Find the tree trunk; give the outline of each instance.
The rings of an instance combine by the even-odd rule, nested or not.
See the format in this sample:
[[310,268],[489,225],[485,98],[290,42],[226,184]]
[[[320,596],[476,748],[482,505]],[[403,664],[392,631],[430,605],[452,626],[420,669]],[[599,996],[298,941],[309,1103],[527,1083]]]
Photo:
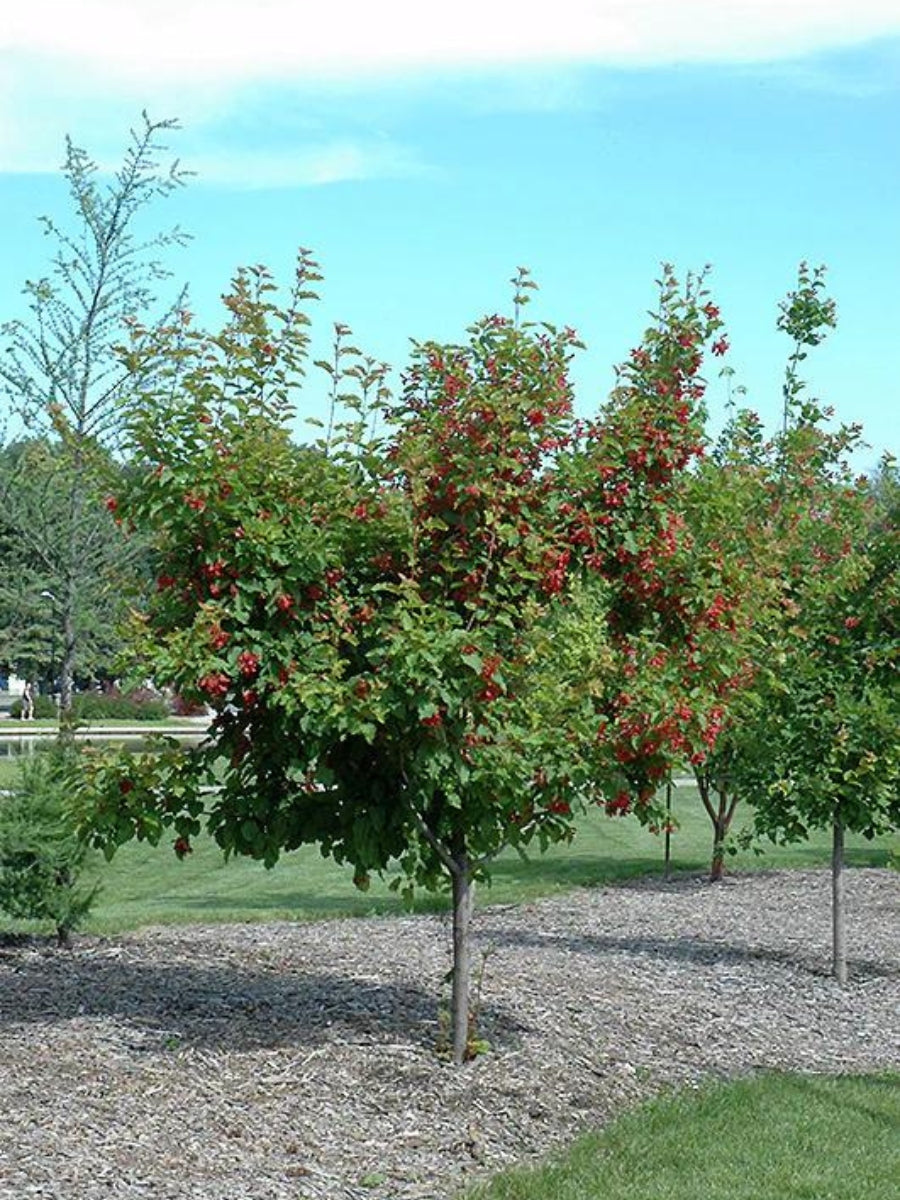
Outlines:
[[714,837],[710,876],[711,883],[721,881],[725,873],[725,840],[727,836],[730,822],[725,813],[720,812],[713,824],[714,828]]
[[76,614],[79,593],[78,580],[79,537],[84,517],[84,504],[83,489],[88,482],[83,455],[84,447],[83,433],[79,429],[73,457],[73,466],[75,478],[68,497],[68,541],[61,604],[63,636],[62,658],[60,672],[60,697],[59,701],[60,733],[71,723],[71,717],[77,649]]
[[63,651],[60,669],[60,690],[59,705],[61,722],[65,722],[71,713],[73,694],[73,685],[76,651],[76,637],[74,625],[74,596],[67,595],[63,608],[62,618],[63,630]]
[[463,851],[453,855],[455,869],[452,874],[453,914],[453,966],[451,1008],[452,1051],[454,1064],[461,1064],[467,1059],[469,1040],[471,956],[470,951],[470,929],[474,887],[471,876],[471,865],[467,854]]
[[668,882],[671,878],[671,838],[672,784],[671,779],[669,779],[666,786],[666,818],[664,852],[664,879]]
[[[695,769],[694,773],[698,791],[705,809],[712,823],[714,833],[710,877],[710,882],[719,882],[725,876],[725,843],[733,820],[738,798],[735,793],[729,798],[725,785],[716,782],[704,772]],[[714,791],[716,795],[716,802],[711,798]]]
[[833,971],[833,975],[841,985],[847,984],[847,968],[845,926],[844,881],[844,829],[840,814],[836,810],[833,827],[832,878]]

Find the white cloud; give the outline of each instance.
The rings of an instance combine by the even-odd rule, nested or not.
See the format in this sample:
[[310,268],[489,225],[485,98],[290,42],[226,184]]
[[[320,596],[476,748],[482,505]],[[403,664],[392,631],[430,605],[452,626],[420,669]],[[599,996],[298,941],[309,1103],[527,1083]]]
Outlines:
[[0,30],[0,52],[38,56],[61,67],[72,62],[112,82],[207,81],[229,82],[265,79],[332,78],[448,67],[560,62],[646,64],[680,61],[745,61],[777,59],[900,32],[900,7],[895,0],[558,0],[539,6],[519,0],[457,0],[439,7],[412,0],[346,0],[342,3],[292,0],[106,0],[31,0],[9,5]]
[[422,174],[428,169],[403,148],[388,141],[338,139],[327,143],[288,149],[257,150],[245,149],[232,153],[201,153],[190,156],[191,169],[196,171],[199,184],[208,183],[249,190],[260,188],[310,186],[357,180]]
[[[460,104],[536,108],[564,107],[579,103],[579,69],[599,65],[622,67],[690,63],[755,63],[784,61],[882,36],[900,35],[899,0],[553,0],[540,7],[525,0],[453,0],[440,6],[417,0],[71,0],[8,0],[0,26],[0,172],[55,171],[60,163],[64,133],[73,132],[100,162],[118,163],[127,127],[144,106],[156,117],[177,113],[185,128],[177,147],[206,180],[262,186],[417,173],[423,169],[412,150],[376,139],[359,119],[334,121],[335,112],[362,89],[367,101],[355,108],[370,114],[377,84],[379,97],[448,80]],[[311,97],[323,98],[330,115],[320,128],[308,127]],[[285,114],[264,101],[274,96],[287,103]],[[478,89],[487,74],[493,82],[486,92]]]

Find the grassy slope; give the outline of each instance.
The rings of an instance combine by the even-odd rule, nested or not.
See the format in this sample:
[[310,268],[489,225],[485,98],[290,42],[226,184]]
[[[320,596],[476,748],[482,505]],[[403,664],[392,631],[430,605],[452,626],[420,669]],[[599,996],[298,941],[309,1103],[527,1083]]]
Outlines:
[[584,1137],[555,1161],[536,1170],[505,1173],[469,1194],[469,1200],[663,1200],[861,1200],[887,1200],[900,1194],[900,1073],[876,1076],[830,1078],[788,1075],[758,1077],[657,1101],[625,1116],[603,1132]]
[[[403,912],[402,902],[384,881],[375,878],[366,894],[353,888],[350,871],[326,860],[312,846],[285,856],[271,872],[251,860],[226,861],[209,839],[198,839],[194,853],[180,863],[172,853],[170,837],[156,849],[137,843],[121,848],[112,862],[97,867],[104,887],[86,929],[108,933],[154,923],[257,921],[283,918],[296,920]],[[640,828],[632,819],[612,819],[595,810],[585,816],[574,844],[552,847],[543,857],[536,852],[527,864],[509,852],[494,865],[493,886],[479,888],[480,903],[515,903],[577,888],[662,870],[663,841]],[[673,837],[673,866],[679,870],[704,870],[708,865],[711,831],[694,790],[680,789],[674,807],[683,827]],[[815,835],[808,844],[788,849],[771,848],[763,857],[742,853],[729,864],[730,869],[820,864],[827,862],[830,850],[828,835]],[[900,837],[872,843],[849,838],[848,861],[854,865],[886,865],[890,847],[900,850]],[[419,911],[445,905],[443,898],[422,897]]]

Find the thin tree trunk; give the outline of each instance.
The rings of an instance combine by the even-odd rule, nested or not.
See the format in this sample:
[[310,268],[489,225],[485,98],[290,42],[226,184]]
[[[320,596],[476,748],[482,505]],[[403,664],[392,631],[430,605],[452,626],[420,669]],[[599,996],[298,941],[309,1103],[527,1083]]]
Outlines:
[[74,596],[67,596],[63,608],[63,651],[60,672],[60,692],[59,705],[61,722],[65,723],[71,713],[76,650],[76,637],[74,625]]
[[671,878],[671,822],[672,800],[672,783],[670,778],[666,786],[666,819],[664,853],[664,879],[668,882]]
[[81,444],[76,446],[73,463],[75,474],[75,482],[70,491],[68,501],[68,549],[63,590],[61,599],[63,634],[63,645],[60,675],[60,731],[70,723],[73,695],[77,640],[75,626],[78,591],[76,580],[76,566],[79,551],[78,536],[83,516],[83,498],[80,490],[86,484]]
[[[737,804],[737,795],[732,795],[730,801],[726,789],[719,786],[705,773],[695,770],[695,778],[702,803],[712,823],[714,835],[710,874],[710,882],[720,882],[725,875],[725,844],[732,822]],[[716,802],[711,798],[714,791],[716,795]]]
[[470,929],[474,887],[471,876],[471,864],[467,854],[463,851],[454,855],[455,869],[452,874],[453,912],[453,966],[451,1008],[451,1021],[453,1062],[458,1065],[467,1059],[469,1040],[471,956],[470,951]]
[[724,876],[725,870],[725,854],[724,847],[727,829],[721,819],[717,819],[714,824],[714,837],[710,876],[711,882],[720,882]]
[[833,828],[832,877],[833,970],[833,975],[841,985],[847,984],[847,969],[845,923],[844,880],[844,828],[839,812],[835,811]]

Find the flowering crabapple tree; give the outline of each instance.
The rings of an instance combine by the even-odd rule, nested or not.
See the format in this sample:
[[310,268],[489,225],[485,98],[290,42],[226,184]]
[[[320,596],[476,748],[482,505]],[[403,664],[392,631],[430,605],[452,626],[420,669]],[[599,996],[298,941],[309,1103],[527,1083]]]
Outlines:
[[731,766],[734,733],[741,728],[746,708],[756,702],[755,682],[767,659],[767,634],[779,593],[777,558],[773,554],[771,528],[764,516],[769,503],[767,463],[760,422],[752,411],[734,412],[708,456],[686,488],[686,520],[695,547],[713,555],[728,587],[719,589],[695,626],[683,665],[684,676],[714,699],[706,725],[686,731],[684,759],[694,774],[700,799],[712,825],[711,882],[719,881],[724,873],[727,841],[741,795],[734,787]]
[[826,488],[817,469],[816,504],[800,528],[784,609],[778,671],[765,682],[764,699],[747,731],[747,742],[765,748],[765,754],[743,754],[739,764],[746,797],[755,807],[755,832],[778,842],[802,841],[811,829],[831,827],[833,838],[832,869],[833,973],[841,984],[848,980],[844,892],[844,838],[847,830],[870,837],[900,828],[900,758],[897,735],[900,724],[900,690],[897,686],[897,663],[900,658],[897,510],[891,520],[877,514],[870,480],[835,476]]
[[742,761],[746,794],[755,808],[755,831],[779,842],[803,840],[811,828],[832,828],[833,974],[843,984],[847,978],[843,861],[845,830],[872,836],[900,828],[900,757],[897,734],[900,723],[900,690],[897,686],[897,663],[900,658],[897,526],[874,521],[868,483],[837,485],[818,514],[813,561],[805,558],[785,621],[778,678],[771,683],[752,729],[757,745],[765,744],[766,754]]
[[[730,813],[741,796],[755,807],[755,831],[776,841],[802,840],[812,828],[831,826],[834,834],[833,872],[834,970],[840,980],[846,979],[842,865],[844,829],[871,835],[897,826],[896,685],[896,524],[891,524],[888,504],[878,520],[873,515],[874,493],[869,480],[854,480],[845,460],[860,438],[856,427],[828,428],[829,411],[808,396],[798,366],[835,323],[834,303],[824,294],[824,272],[801,265],[797,286],[782,304],[779,326],[794,342],[785,375],[783,427],[776,437],[764,442],[752,413],[741,414],[728,436],[727,472],[741,489],[740,535],[752,566],[754,618],[746,628],[748,659],[743,684],[731,696],[722,733],[696,770],[699,781],[718,794],[720,812],[727,798]],[[709,502],[696,513],[704,525],[714,512]]]
[[131,435],[140,471],[109,503],[123,524],[155,535],[158,591],[134,630],[144,669],[191,700],[206,701],[215,713],[208,740],[199,752],[94,762],[91,828],[94,841],[109,848],[133,836],[155,839],[172,826],[181,856],[204,823],[228,853],[246,853],[273,864],[281,851],[311,842],[352,869],[358,887],[395,860],[409,881],[429,887],[449,877],[454,897],[453,1056],[465,1057],[468,1034],[468,930],[473,880],[505,844],[568,837],[578,772],[561,770],[554,694],[544,687],[536,656],[547,640],[539,629],[564,588],[566,551],[546,461],[573,421],[567,371],[574,333],[526,328],[498,316],[478,325],[467,347],[418,346],[401,397],[384,411],[391,431],[381,442],[366,438],[369,376],[336,352],[332,383],[363,385],[347,422],[332,424],[321,444],[304,449],[292,445],[286,429],[308,342],[304,303],[318,274],[304,254],[293,299],[284,311],[275,307],[265,272],[241,272],[228,299],[232,320],[219,336],[193,332],[188,313],[162,332],[135,329],[129,358],[140,368],[152,365],[153,391],[143,398]]
[[[310,842],[353,870],[357,887],[393,863],[409,887],[449,884],[453,900],[452,1050],[457,1063],[470,1054],[469,949],[473,885],[504,847],[569,839],[579,799],[599,788],[612,811],[650,807],[652,783],[669,769],[679,721],[694,719],[666,695],[668,649],[687,629],[677,571],[656,567],[679,556],[679,518],[665,500],[700,446],[700,346],[718,318],[693,285],[683,293],[667,274],[659,317],[602,416],[584,426],[575,419],[568,369],[577,341],[574,331],[522,321],[532,281],[518,272],[513,317],[491,316],[473,325],[464,345],[417,344],[397,399],[385,394],[382,371],[339,342],[328,373],[346,414],[313,447],[294,446],[288,430],[308,348],[306,304],[319,277],[309,253],[301,252],[293,297],[280,309],[265,270],[241,271],[225,302],[232,316],[220,335],[195,331],[187,312],[161,331],[135,328],[127,358],[149,385],[130,431],[137,469],[110,504],[124,527],[151,534],[157,566],[157,594],[134,622],[134,642],[144,672],[214,710],[208,738],[197,752],[95,758],[82,795],[84,828],[109,853],[132,836],[156,841],[171,828],[181,857],[204,825],[224,849],[274,863],[282,852]],[[380,416],[385,432],[373,437],[371,417]]]
[[823,423],[829,414],[804,397],[805,386],[798,373],[799,364],[835,323],[834,303],[824,295],[823,270],[811,271],[802,263],[796,287],[782,304],[779,327],[790,335],[793,343],[785,378],[783,426],[776,436],[766,440],[755,412],[732,409],[728,424],[704,463],[686,479],[687,519],[693,544],[713,552],[726,581],[686,643],[690,656],[685,664],[698,684],[716,699],[707,727],[688,731],[684,755],[693,768],[700,796],[713,826],[712,880],[722,878],[727,838],[741,794],[742,760],[765,754],[765,744],[758,742],[753,731],[770,683],[777,686],[782,655],[779,649],[785,611],[794,605],[792,593],[803,556],[810,556],[810,569],[815,570],[814,534],[823,503],[823,495],[840,475],[842,459],[857,439],[855,430],[826,431]]
[[[691,518],[711,468],[705,462],[705,381],[700,372],[707,347],[717,359],[729,349],[719,309],[709,297],[704,274],[689,277],[682,286],[667,266],[659,283],[659,303],[652,325],[619,373],[619,385],[560,473],[560,511],[568,522],[569,539],[590,580],[598,581],[604,592],[600,622],[610,657],[595,693],[595,761],[601,801],[611,815],[633,812],[654,830],[671,827],[654,800],[662,780],[690,757],[697,763],[715,745],[723,725],[726,698],[741,677],[746,652],[740,637],[748,579],[747,562],[730,555],[711,529],[699,530]],[[715,528],[729,528],[734,502],[725,491],[709,498],[719,505]]]

